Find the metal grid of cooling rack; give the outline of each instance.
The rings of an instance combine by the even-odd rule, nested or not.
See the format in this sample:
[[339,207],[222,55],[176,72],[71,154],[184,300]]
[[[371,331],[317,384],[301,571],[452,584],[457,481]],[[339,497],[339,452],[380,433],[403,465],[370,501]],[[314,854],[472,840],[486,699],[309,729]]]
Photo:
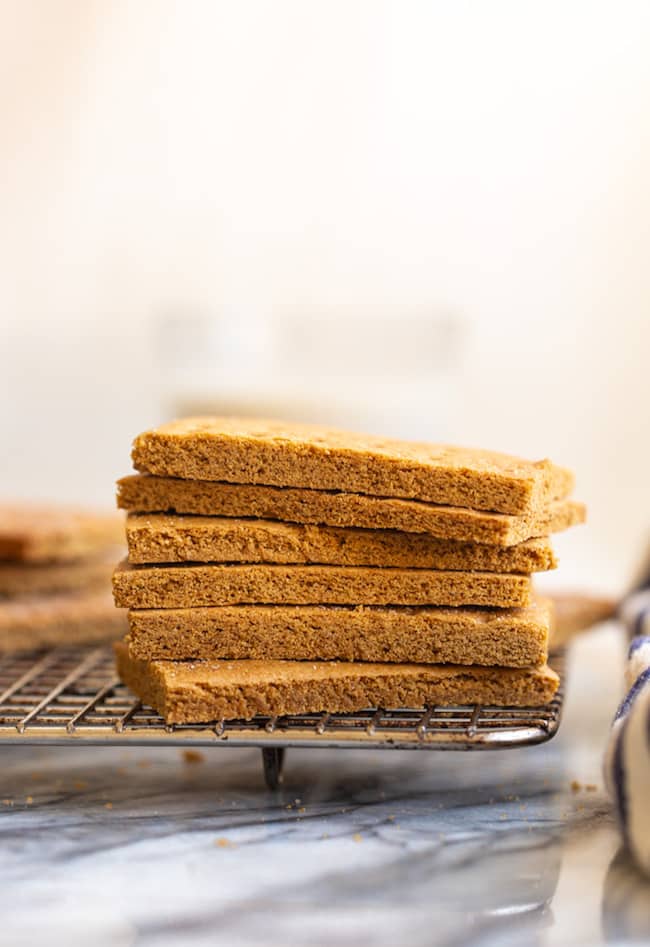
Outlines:
[[[257,746],[263,748],[265,772],[268,784],[274,786],[279,782],[284,747],[432,749],[462,750],[507,748],[544,742],[552,737],[559,727],[563,698],[562,687],[551,704],[535,708],[518,708],[479,706],[373,709],[350,714],[311,714],[210,722],[206,724],[169,725],[152,709],[145,706],[117,680],[111,647],[67,647],[25,654],[8,655],[0,659],[0,743],[67,743],[220,746]],[[555,655],[552,663],[563,679],[562,655]]]

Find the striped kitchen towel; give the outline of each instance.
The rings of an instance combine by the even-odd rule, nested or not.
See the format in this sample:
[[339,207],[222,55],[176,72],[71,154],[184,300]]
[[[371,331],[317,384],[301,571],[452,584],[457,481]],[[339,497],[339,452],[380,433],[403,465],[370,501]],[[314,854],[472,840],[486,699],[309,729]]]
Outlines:
[[629,648],[625,675],[627,692],[616,714],[610,735],[605,758],[605,781],[615,805],[625,844],[641,870],[650,876],[650,584],[627,597],[620,609],[620,616],[632,638]]

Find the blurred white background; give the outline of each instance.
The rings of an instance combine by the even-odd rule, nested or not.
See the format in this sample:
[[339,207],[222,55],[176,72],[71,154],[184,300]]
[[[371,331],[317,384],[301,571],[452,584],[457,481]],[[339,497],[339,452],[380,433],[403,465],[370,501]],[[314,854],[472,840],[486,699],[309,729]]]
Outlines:
[[[563,562],[557,581],[616,590],[627,580],[650,530],[650,370],[650,5],[646,2],[358,2],[165,0],[0,0],[0,253],[2,494],[59,498],[112,504],[114,478],[130,470],[129,443],[137,432],[180,409],[191,398],[270,406],[284,413],[543,456],[576,468],[580,496],[590,504],[590,525],[558,540]],[[304,328],[293,348],[287,322]]]

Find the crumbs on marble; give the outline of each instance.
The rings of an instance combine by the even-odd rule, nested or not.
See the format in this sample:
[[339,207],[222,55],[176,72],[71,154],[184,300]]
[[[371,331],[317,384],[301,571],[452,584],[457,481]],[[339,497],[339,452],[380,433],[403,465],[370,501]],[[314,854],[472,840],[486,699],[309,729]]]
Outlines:
[[215,840],[214,845],[220,848],[233,848],[235,847],[229,839],[225,837],[220,837]]
[[355,833],[352,838],[354,842],[358,843],[363,841],[362,835],[359,833]]
[[205,755],[199,751],[190,749],[184,749],[181,754],[183,761],[187,764],[192,765],[199,764],[205,761]]
[[591,783],[583,784],[574,778],[570,785],[571,790],[573,793],[577,793],[584,789],[585,791],[590,792],[594,792],[598,790],[598,785]]

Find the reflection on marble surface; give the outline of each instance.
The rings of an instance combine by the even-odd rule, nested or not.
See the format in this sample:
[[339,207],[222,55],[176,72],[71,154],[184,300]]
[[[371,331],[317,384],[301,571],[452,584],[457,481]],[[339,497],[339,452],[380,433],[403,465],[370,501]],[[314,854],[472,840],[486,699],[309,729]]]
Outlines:
[[601,748],[618,695],[622,649],[613,630],[604,630],[574,648],[569,702],[560,735],[548,745],[512,751],[469,753],[289,750],[285,785],[275,794],[264,789],[259,751],[216,748],[188,761],[179,749],[51,748],[3,748],[0,820],[3,883],[0,889],[1,943],[13,944],[262,945],[343,945],[518,945],[591,944],[650,938],[650,888],[617,853],[619,841],[600,775]]

